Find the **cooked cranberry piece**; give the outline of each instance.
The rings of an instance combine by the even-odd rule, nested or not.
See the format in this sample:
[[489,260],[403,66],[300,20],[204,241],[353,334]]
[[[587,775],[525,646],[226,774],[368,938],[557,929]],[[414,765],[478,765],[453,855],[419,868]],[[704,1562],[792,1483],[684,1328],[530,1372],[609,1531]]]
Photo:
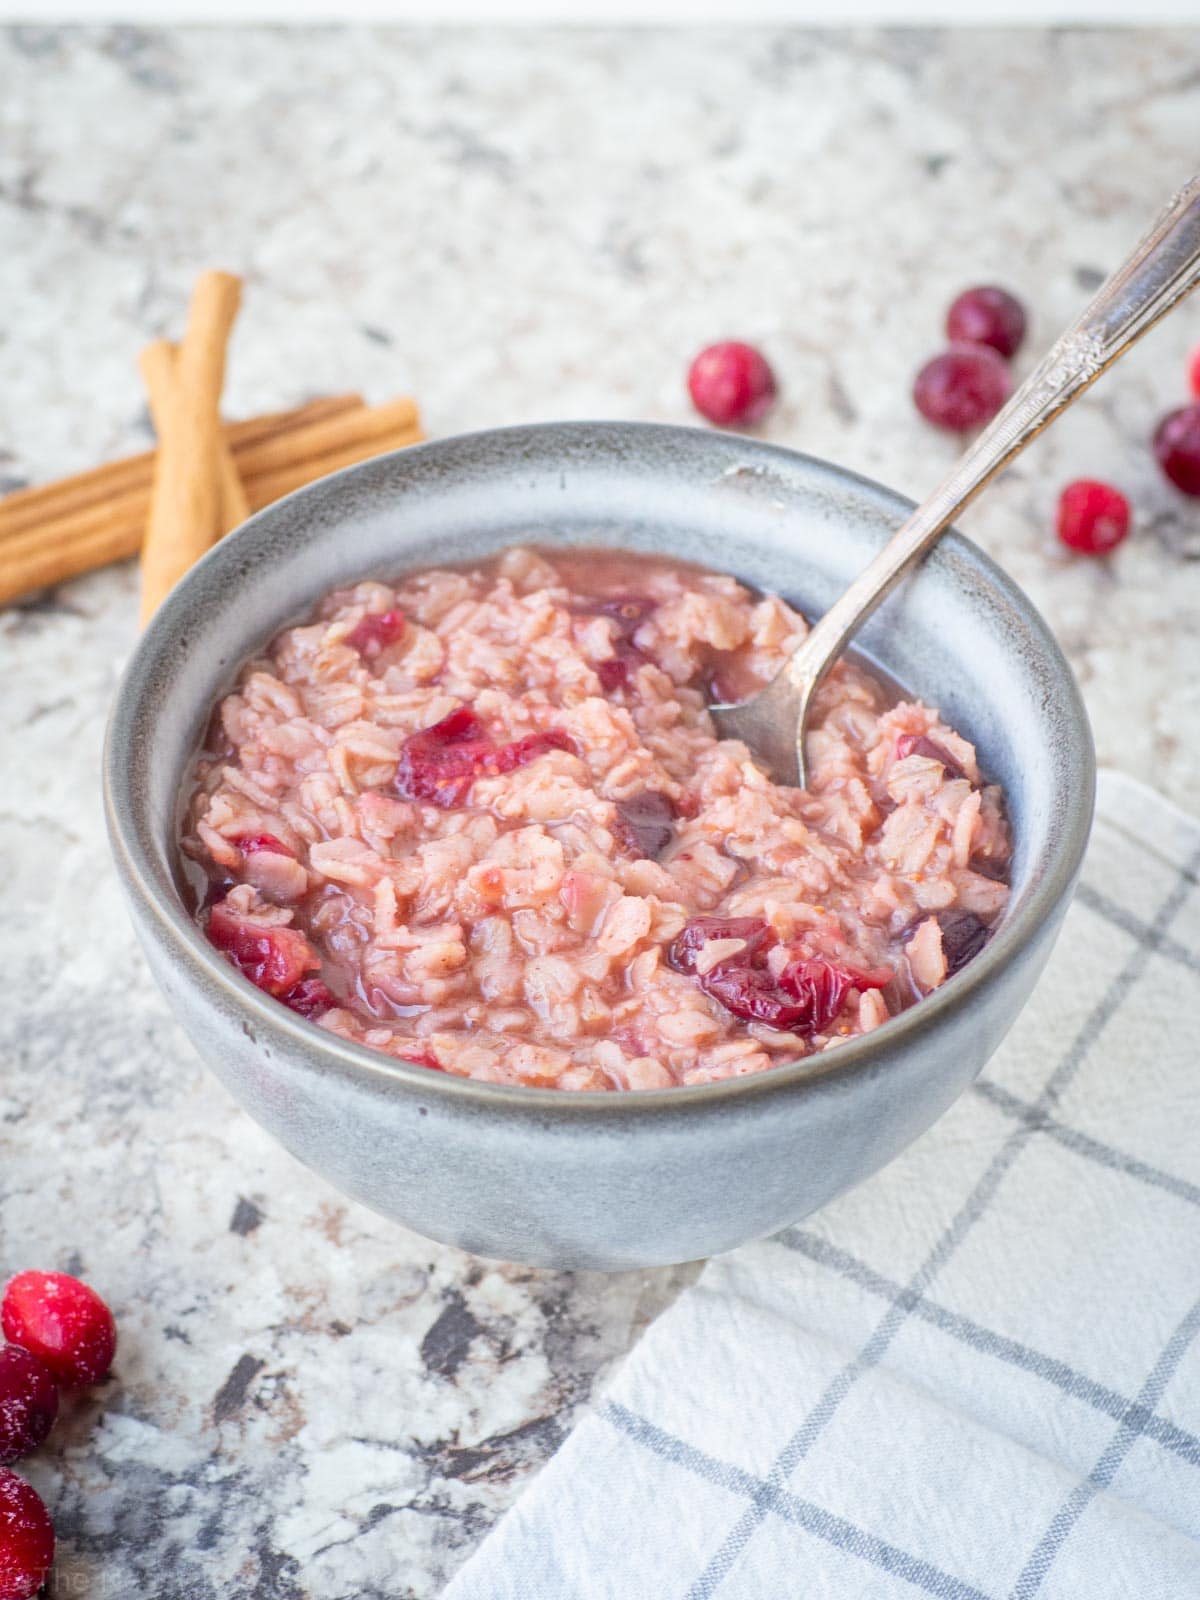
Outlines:
[[306,978],[296,984],[280,997],[283,1003],[298,1014],[311,1020],[337,1004],[337,999],[320,978]]
[[376,656],[385,648],[399,639],[405,631],[406,619],[402,611],[393,609],[382,613],[367,613],[346,637],[344,642],[368,657]]
[[865,971],[838,966],[819,958],[793,960],[779,975],[779,987],[799,1002],[802,1014],[800,1021],[792,1026],[815,1034],[824,1031],[841,1010],[850,989],[884,988],[894,976],[890,970]]
[[208,939],[252,982],[271,995],[281,997],[295,986],[306,974],[319,966],[319,960],[312,947],[300,932],[285,926],[266,926],[238,916],[222,902],[211,908],[207,929]]
[[235,842],[244,855],[250,855],[262,852],[279,854],[295,859],[295,853],[277,837],[269,833],[261,833],[238,837]]
[[1191,394],[1200,400],[1200,345],[1193,351],[1188,368],[1188,381]]
[[613,656],[596,664],[596,671],[603,690],[609,694],[628,688],[631,676],[641,658],[640,654],[634,647],[619,644]]
[[696,959],[704,945],[711,940],[725,940],[740,939],[745,941],[745,949],[735,957],[748,963],[774,943],[774,935],[764,920],[753,917],[733,917],[703,916],[691,920],[669,947],[667,958],[670,965],[680,972],[695,973]]
[[1130,527],[1130,508],[1128,500],[1120,491],[1102,482],[1091,480],[1079,480],[1067,486],[1061,494],[1057,514],[1057,533],[1062,542],[1072,550],[1093,555],[1107,554],[1125,539]]
[[905,734],[898,737],[896,749],[897,759],[902,760],[914,754],[939,762],[945,769],[948,777],[963,777],[963,771],[959,763],[947,752],[943,746],[924,735]]
[[609,694],[628,688],[633,674],[648,657],[632,641],[632,636],[657,606],[658,602],[645,597],[625,595],[581,603],[575,607],[576,614],[605,616],[615,624],[616,635],[611,657],[596,664],[596,670],[603,690]]
[[1011,380],[1005,362],[988,346],[957,345],[931,359],[918,373],[913,385],[913,398],[917,408],[926,419],[938,426],[953,431],[973,430],[990,421],[1002,407],[1011,390]]
[[37,1449],[48,1436],[58,1412],[58,1391],[52,1373],[35,1354],[15,1344],[9,1344],[0,1349],[0,1464],[11,1463]]
[[670,797],[660,791],[644,790],[615,805],[618,815],[618,838],[624,847],[639,857],[654,859],[673,841],[676,809]]
[[965,291],[954,300],[947,315],[946,334],[952,342],[989,346],[1006,358],[1011,358],[1022,343],[1026,329],[1026,316],[1021,303],[1006,290],[993,286],[980,286]]
[[701,988],[733,1015],[743,1020],[757,1022],[781,1031],[791,1031],[803,1025],[806,1018],[806,1006],[789,996],[766,968],[743,965],[738,956],[713,968],[699,980]]
[[32,1487],[8,1468],[0,1466],[0,1600],[30,1600],[42,1586],[53,1562],[55,1545],[53,1528],[45,1505]]
[[395,780],[397,791],[402,798],[426,801],[447,809],[465,804],[476,777],[501,775],[524,765],[553,749],[570,750],[568,737],[558,729],[530,735],[497,747],[485,735],[474,711],[461,706],[437,723],[408,737],[402,747]]
[[9,1280],[0,1307],[0,1319],[5,1337],[35,1355],[49,1370],[59,1384],[72,1387],[94,1383],[108,1373],[116,1350],[116,1330],[113,1316],[99,1295],[89,1286],[68,1274],[26,1271]]
[[963,968],[986,944],[990,935],[990,929],[973,913],[961,910],[938,912],[936,919],[941,930],[943,954],[946,962],[948,976],[952,976]]
[[736,341],[725,341],[707,347],[696,356],[689,370],[687,384],[694,406],[707,420],[721,426],[749,425],[760,421],[771,408],[778,391],[773,371],[761,353],[750,345]]
[[1200,401],[1170,412],[1161,422],[1154,436],[1153,445],[1155,455],[1164,474],[1183,492],[1192,496],[1200,496]]

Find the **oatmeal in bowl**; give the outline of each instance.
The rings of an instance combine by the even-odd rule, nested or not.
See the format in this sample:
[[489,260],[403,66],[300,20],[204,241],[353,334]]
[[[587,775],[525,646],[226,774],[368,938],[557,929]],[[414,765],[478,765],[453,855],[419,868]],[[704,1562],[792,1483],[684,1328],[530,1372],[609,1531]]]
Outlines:
[[981,774],[973,746],[937,715],[855,660],[841,661],[819,692],[809,737],[810,788],[776,785],[740,742],[716,739],[707,705],[748,695],[775,675],[806,629],[786,602],[694,565],[623,551],[511,548],[483,562],[340,587],[245,666],[217,707],[191,774],[182,841],[206,938],[252,983],[331,1034],[432,1071],[498,1084],[590,1091],[646,1090],[740,1078],[832,1049],[877,1028],[952,978],[984,945],[1007,905],[1010,840],[1001,791]]

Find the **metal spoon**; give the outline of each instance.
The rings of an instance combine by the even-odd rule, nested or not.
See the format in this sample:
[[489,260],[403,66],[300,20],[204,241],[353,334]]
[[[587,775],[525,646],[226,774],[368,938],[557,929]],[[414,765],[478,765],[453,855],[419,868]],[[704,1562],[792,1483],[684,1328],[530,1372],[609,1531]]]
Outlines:
[[804,735],[814,692],[858,628],[988,482],[1200,281],[1200,177],[1195,177],[1175,196],[1155,225],[1120,268],[1110,276],[1077,322],[1063,335],[989,425],[975,439],[944,480],[911,515],[853,583],[814,626],[775,678],[762,690],[744,702],[709,707],[720,737],[741,739],[780,783],[805,785]]

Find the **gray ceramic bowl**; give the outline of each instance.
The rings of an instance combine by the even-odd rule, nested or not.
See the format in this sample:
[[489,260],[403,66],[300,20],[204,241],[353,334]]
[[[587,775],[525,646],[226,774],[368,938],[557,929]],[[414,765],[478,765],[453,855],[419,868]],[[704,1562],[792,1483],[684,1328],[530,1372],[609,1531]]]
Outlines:
[[1090,735],[1075,681],[1047,628],[1017,588],[971,543],[952,533],[861,634],[861,647],[977,744],[985,769],[1005,786],[1016,840],[1012,905],[986,950],[940,991],[875,1032],[824,1055],[739,1081],[632,1094],[574,1093],[486,1085],[410,1066],[331,1037],[258,992],[206,943],[181,904],[175,835],[182,777],[212,703],[250,651],[339,582],[484,555],[514,541],[617,546],[689,557],[784,595],[811,614],[823,610],[876,550],[908,508],[899,497],[823,462],[736,436],[647,425],[557,424],[465,436],[406,450],[333,476],[263,511],[209,554],[175,590],[140,641],[115,702],[105,754],[106,805],[114,854],[151,967],[192,1042],[249,1112],[299,1158],[349,1195],[424,1234],[487,1255],[547,1266],[613,1269],[681,1261],[725,1250],[800,1218],[880,1167],[937,1119],[978,1073],[1014,1019],[1043,967],[1071,894],[1089,831],[1095,780]]

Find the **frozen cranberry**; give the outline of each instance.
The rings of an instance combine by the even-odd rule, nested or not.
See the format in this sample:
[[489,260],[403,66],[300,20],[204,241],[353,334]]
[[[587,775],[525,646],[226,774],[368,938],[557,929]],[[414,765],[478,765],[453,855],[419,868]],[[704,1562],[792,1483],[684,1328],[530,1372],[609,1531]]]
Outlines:
[[1006,290],[993,286],[981,286],[966,290],[953,301],[947,314],[946,333],[951,342],[989,346],[1006,358],[1011,358],[1021,345],[1026,331],[1026,316],[1021,303]]
[[222,902],[211,907],[207,928],[207,937],[251,982],[273,996],[281,997],[298,984],[305,975],[319,967],[319,959],[312,947],[300,932],[285,926],[267,926],[238,916]]
[[941,930],[943,954],[946,962],[948,976],[952,976],[963,968],[985,945],[991,932],[978,916],[968,911],[957,910],[938,913],[936,919]]
[[961,766],[940,744],[924,735],[905,734],[898,737],[896,749],[897,760],[902,760],[914,754],[939,762],[946,771],[947,777],[954,778],[964,776]]
[[1190,496],[1200,496],[1200,401],[1171,412],[1163,419],[1155,433],[1153,443],[1154,453],[1163,472],[1179,489]]
[[620,843],[632,854],[642,858],[655,859],[673,840],[676,809],[670,797],[658,790],[644,790],[616,804],[618,819],[617,835]]
[[385,648],[398,640],[403,634],[407,625],[404,613],[396,608],[382,613],[367,613],[346,637],[344,642],[367,657],[376,656]]
[[485,734],[475,713],[466,706],[457,708],[439,722],[410,736],[402,747],[395,780],[397,791],[402,798],[425,801],[447,809],[465,804],[476,777],[495,776],[515,770],[551,750],[570,750],[568,737],[559,730],[548,730],[496,747]]
[[954,345],[932,359],[918,373],[913,386],[913,402],[924,417],[939,427],[960,432],[976,429],[989,421],[999,412],[1011,390],[1011,379],[1004,361],[989,346]]
[[73,1387],[94,1383],[105,1376],[111,1367],[116,1347],[116,1327],[110,1310],[92,1288],[75,1278],[62,1273],[26,1271],[9,1280],[0,1307],[0,1324],[7,1339],[36,1355],[62,1386]]
[[235,842],[244,855],[250,855],[262,852],[279,854],[295,859],[295,853],[277,837],[269,833],[259,833],[238,837]]
[[838,966],[819,958],[792,961],[780,973],[778,986],[799,1003],[802,1016],[791,1026],[812,1033],[823,1032],[839,1013],[851,988],[862,990],[885,987],[894,976],[890,970],[865,971]]
[[772,406],[777,393],[777,384],[771,368],[760,352],[750,345],[736,341],[725,341],[707,347],[696,356],[689,370],[687,384],[694,406],[707,420],[721,426],[751,425],[763,419]]
[[298,1014],[310,1020],[320,1015],[338,1003],[336,998],[320,978],[304,978],[280,996],[283,1003]]
[[1107,554],[1123,541],[1129,531],[1130,521],[1130,507],[1127,499],[1120,491],[1102,482],[1091,480],[1078,480],[1065,487],[1060,497],[1057,514],[1057,531],[1062,542],[1074,551],[1095,555]]
[[47,1437],[58,1412],[58,1392],[52,1373],[37,1356],[15,1344],[9,1344],[0,1349],[0,1464],[11,1463],[37,1449]]
[[745,946],[738,958],[749,962],[767,950],[774,941],[774,936],[766,922],[759,918],[703,916],[692,919],[675,939],[669,949],[667,958],[670,965],[680,972],[695,973],[697,956],[709,940],[744,940]]
[[15,1473],[5,1467],[0,1467],[0,1600],[30,1600],[41,1588],[53,1563],[55,1542],[51,1520],[44,1504],[33,1488]]

